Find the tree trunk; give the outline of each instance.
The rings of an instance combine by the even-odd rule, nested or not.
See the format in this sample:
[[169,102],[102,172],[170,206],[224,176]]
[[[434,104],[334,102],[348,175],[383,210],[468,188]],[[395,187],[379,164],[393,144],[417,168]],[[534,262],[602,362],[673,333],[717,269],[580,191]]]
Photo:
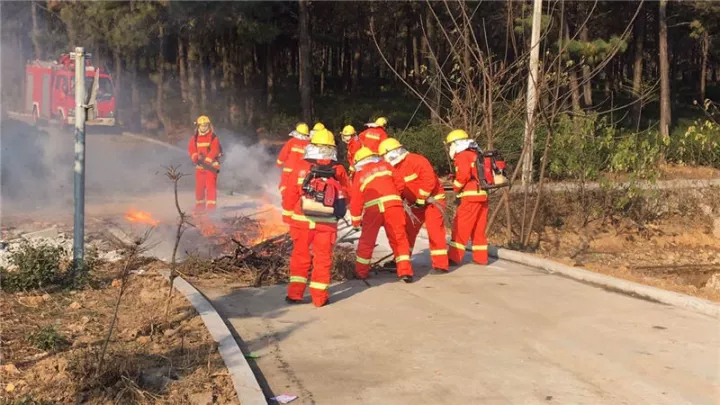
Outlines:
[[660,133],[663,138],[669,137],[669,127],[671,123],[670,85],[669,68],[669,60],[666,16],[667,0],[660,0],[659,5],[659,14],[658,18],[659,26],[659,44],[660,76],[661,85],[660,94]]
[[193,120],[199,116],[200,112],[200,105],[198,80],[199,76],[198,45],[196,40],[191,39],[188,45],[187,54],[188,66],[188,70],[187,74],[188,78],[188,84],[187,88],[188,94],[188,98],[190,105],[190,113]]
[[124,108],[124,96],[122,82],[122,55],[120,49],[116,48],[114,51],[114,65],[115,71],[112,78],[114,83],[114,95],[116,102],[115,114],[117,122],[121,125],[123,124],[123,119],[125,116],[123,108]]
[[[426,36],[424,40],[424,48],[426,51],[426,62],[428,67],[429,91],[429,103],[432,107],[431,114],[431,122],[437,125],[440,121],[439,113],[441,96],[440,85],[440,80],[438,67],[429,52],[434,52],[436,58],[440,58],[439,49],[433,47],[436,45],[435,34],[435,24],[434,17],[431,11],[427,11],[425,17],[425,26]],[[428,7],[432,7],[432,3],[428,3]]]
[[37,5],[36,1],[32,1],[30,5],[31,9],[32,25],[32,40],[34,49],[35,59],[40,60],[43,54],[42,49],[40,42],[40,31],[38,22],[37,9]]
[[142,129],[142,120],[141,99],[138,80],[139,60],[139,51],[136,51],[132,65],[131,94],[131,110],[132,112],[130,122],[131,131],[140,132]]
[[303,118],[306,122],[310,122],[312,117],[312,75],[311,54],[310,29],[309,24],[310,20],[309,11],[309,0],[299,0],[299,52],[300,78],[299,83]]
[[177,59],[180,82],[181,93],[182,101],[185,102],[188,100],[188,87],[189,89],[187,70],[187,61],[186,46],[183,38],[178,36],[178,52]]
[[323,47],[321,62],[320,75],[320,95],[324,97],[325,83],[325,72],[327,64],[327,57],[328,59],[327,51],[327,47]]
[[[592,87],[590,74],[591,70],[589,66],[584,65],[582,70],[583,74],[583,91],[585,107],[590,109],[592,106]],[[588,26],[589,25],[585,24],[582,29],[580,33],[580,37],[581,41],[585,42],[589,42]]]
[[208,110],[208,96],[207,73],[207,69],[205,68],[207,61],[207,54],[205,51],[205,46],[200,45],[197,50],[198,52],[198,70],[200,86],[200,111],[202,114],[206,114]]
[[171,124],[169,119],[165,113],[164,103],[165,97],[164,93],[165,71],[165,51],[166,53],[165,44],[164,26],[161,24],[159,28],[160,51],[158,55],[157,68],[159,73],[158,78],[156,96],[155,107],[157,118],[163,125],[165,133],[168,134],[171,129]]
[[359,44],[357,44],[353,55],[353,68],[352,85],[351,92],[355,93],[358,91],[361,74],[361,50]]
[[420,42],[418,30],[418,23],[416,19],[415,21],[412,40],[413,54],[413,82],[415,86],[419,86],[420,82],[420,55],[419,44]]
[[709,51],[709,35],[706,29],[703,34],[702,41],[702,58],[700,74],[700,102],[704,105],[705,96],[706,88],[707,68],[707,64]]
[[645,35],[646,14],[644,8],[640,13],[634,27],[634,49],[633,78],[632,90],[635,101],[632,108],[633,112],[633,116],[636,125],[636,129],[639,128],[643,103],[641,99],[642,72],[643,66],[643,50]]
[[273,49],[272,45],[268,45],[266,52],[266,108],[270,108],[272,104],[273,100],[274,92],[274,70],[275,72],[274,66]]

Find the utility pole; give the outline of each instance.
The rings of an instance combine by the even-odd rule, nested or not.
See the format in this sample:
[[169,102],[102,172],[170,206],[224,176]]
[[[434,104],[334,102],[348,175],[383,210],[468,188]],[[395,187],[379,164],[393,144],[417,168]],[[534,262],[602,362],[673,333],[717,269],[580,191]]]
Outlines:
[[529,65],[529,71],[526,102],[527,102],[526,110],[527,116],[525,124],[524,142],[525,154],[523,159],[522,184],[525,185],[532,183],[533,167],[533,149],[534,145],[535,111],[537,103],[538,68],[539,62],[539,45],[541,24],[542,8],[542,0],[533,0],[533,11],[530,58]]
[[83,271],[84,265],[84,249],[85,177],[85,134],[86,112],[85,65],[85,58],[90,55],[85,55],[83,47],[76,47],[75,52],[70,55],[75,58],[75,146],[74,175],[74,234],[73,257],[73,269],[76,275],[79,271]]

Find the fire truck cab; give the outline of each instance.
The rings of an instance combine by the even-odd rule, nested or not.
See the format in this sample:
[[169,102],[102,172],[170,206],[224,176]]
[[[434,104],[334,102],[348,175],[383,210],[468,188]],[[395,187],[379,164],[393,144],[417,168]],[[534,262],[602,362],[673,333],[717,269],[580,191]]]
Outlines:
[[[33,61],[28,63],[26,67],[25,100],[25,110],[31,115],[35,123],[40,119],[47,120],[58,120],[63,125],[75,125],[75,63],[69,54],[64,54],[56,61]],[[115,100],[111,76],[102,68],[92,66],[88,59],[85,66],[86,75],[85,80],[86,94],[90,95],[97,72],[98,74],[97,109],[95,118],[86,120],[86,125],[115,126]]]

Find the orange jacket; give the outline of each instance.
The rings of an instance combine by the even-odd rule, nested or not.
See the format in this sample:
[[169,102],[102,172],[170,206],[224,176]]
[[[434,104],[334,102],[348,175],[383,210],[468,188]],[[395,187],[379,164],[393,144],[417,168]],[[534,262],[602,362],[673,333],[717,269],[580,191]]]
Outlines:
[[283,173],[289,173],[293,171],[300,160],[302,162],[305,151],[305,147],[309,144],[309,140],[304,140],[293,137],[287,141],[281,150],[277,158],[276,163],[277,167],[283,167]]
[[431,164],[428,159],[421,155],[413,153],[409,153],[398,165],[394,167],[394,174],[398,183],[402,185],[401,194],[403,198],[412,204],[424,205],[427,198],[431,196],[435,199],[444,199],[445,195],[438,178]]
[[200,164],[201,159],[206,163],[219,170],[220,166],[217,160],[220,150],[219,138],[211,131],[203,135],[196,132],[194,136],[190,138],[188,145],[188,152],[191,159],[196,165],[196,169],[205,170]]
[[354,172],[354,156],[357,151],[363,146],[361,142],[357,136],[353,136],[347,145],[347,158],[349,165],[349,170]]
[[479,178],[476,163],[477,152],[470,150],[465,150],[456,154],[454,158],[455,176],[453,184],[453,188],[458,198],[462,198],[468,201],[477,201],[481,202],[487,200],[487,195],[486,191],[481,189],[479,185]]
[[380,143],[389,137],[383,128],[375,127],[377,128],[369,128],[363,131],[358,135],[359,139],[363,146],[365,146],[372,150],[374,153],[378,153]]
[[402,205],[402,201],[398,188],[404,187],[396,179],[393,175],[393,167],[385,161],[375,163],[370,163],[364,166],[355,174],[352,187],[350,194],[350,210],[353,226],[360,226],[360,222],[362,218],[363,210],[378,209],[383,213],[387,207]]
[[[333,217],[317,217],[304,215],[301,207],[302,185],[306,176],[312,167],[311,163],[305,160],[300,160],[295,169],[288,177],[287,187],[282,193],[283,198],[282,201],[283,214],[292,212],[290,226],[303,229],[312,229],[328,231],[337,231],[337,219]],[[341,164],[335,164],[335,177],[341,185],[343,194],[347,200],[350,186],[346,170]],[[319,164],[328,164],[330,161],[320,161]]]

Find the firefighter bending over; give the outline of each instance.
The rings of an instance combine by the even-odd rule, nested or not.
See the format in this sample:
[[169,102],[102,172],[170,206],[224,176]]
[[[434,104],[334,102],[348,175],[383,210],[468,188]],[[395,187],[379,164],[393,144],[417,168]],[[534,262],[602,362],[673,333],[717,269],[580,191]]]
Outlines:
[[411,254],[418,234],[424,223],[426,226],[429,239],[431,261],[433,269],[438,272],[444,273],[448,272],[448,262],[445,223],[445,193],[431,164],[425,156],[408,152],[399,141],[393,138],[389,138],[380,144],[379,150],[385,161],[393,166],[397,184],[401,184],[401,196],[410,206],[410,213],[405,213],[406,229]]
[[373,252],[380,227],[384,227],[395,258],[398,277],[409,284],[413,279],[413,271],[410,260],[410,248],[405,228],[405,217],[402,200],[392,171],[392,167],[379,156],[367,147],[363,147],[354,156],[356,173],[354,177],[351,193],[350,208],[353,227],[362,229],[358,244],[355,270],[357,277],[364,279],[368,277]]
[[466,249],[467,242],[472,238],[471,248],[473,262],[484,265],[488,263],[487,237],[485,232],[488,210],[487,192],[481,187],[479,170],[483,170],[483,164],[480,158],[478,144],[463,130],[457,129],[450,132],[446,138],[446,142],[449,146],[449,155],[454,162],[455,172],[453,187],[456,196],[460,201],[454,221],[449,251],[449,260],[452,265],[456,265],[462,262]]
[[387,125],[387,119],[384,117],[379,117],[375,122],[364,124],[369,128],[359,133],[359,139],[363,146],[368,147],[372,152],[377,154],[379,150],[379,146],[381,142],[388,138],[388,134],[386,133],[385,128]]
[[[276,163],[277,167],[282,167],[282,172],[280,182],[278,188],[281,194],[286,189],[288,180],[295,169],[302,160],[305,152],[305,148],[310,141],[309,128],[306,123],[301,122],[297,124],[295,129],[289,133],[290,139],[285,143],[278,156]],[[283,221],[289,224],[292,210],[283,210]]]
[[346,215],[348,179],[344,167],[337,162],[337,154],[334,136],[330,131],[324,129],[315,131],[305,151],[303,159],[289,177],[287,186],[283,194],[283,210],[291,210],[290,233],[293,240],[293,248],[290,260],[290,277],[286,299],[288,303],[301,303],[308,280],[308,275],[311,264],[313,269],[309,287],[313,304],[318,307],[328,304],[328,289],[331,279],[333,251],[337,236],[337,221]]
[[196,198],[195,211],[200,212],[206,210],[215,210],[217,203],[217,180],[220,169],[220,165],[219,160],[222,154],[222,148],[218,138],[215,134],[210,119],[206,116],[200,116],[195,123],[196,127],[196,133],[190,138],[188,146],[188,152],[192,161],[196,166],[195,178],[196,184],[195,190]]

